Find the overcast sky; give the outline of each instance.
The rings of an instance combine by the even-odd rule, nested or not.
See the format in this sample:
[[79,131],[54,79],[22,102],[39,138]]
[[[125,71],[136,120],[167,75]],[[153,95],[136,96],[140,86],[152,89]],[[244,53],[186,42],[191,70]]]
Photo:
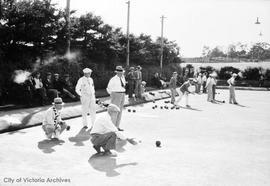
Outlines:
[[[164,21],[164,36],[170,40],[175,40],[181,48],[181,55],[184,57],[191,57],[200,56],[204,45],[212,47],[219,45],[224,46],[233,43],[241,42],[248,43],[262,41],[270,43],[270,0],[131,0],[130,19],[130,32],[138,35],[141,33],[151,35],[154,40],[161,34],[161,17],[163,14],[166,18]],[[101,16],[105,23],[109,24],[115,27],[121,27],[124,33],[126,32],[127,16],[127,0],[71,0],[71,9],[76,9],[78,15],[88,12],[92,12],[96,15]],[[52,0],[60,6],[64,8],[66,4],[66,0]],[[259,16],[260,25],[253,24]],[[263,36],[258,36],[261,31]]]

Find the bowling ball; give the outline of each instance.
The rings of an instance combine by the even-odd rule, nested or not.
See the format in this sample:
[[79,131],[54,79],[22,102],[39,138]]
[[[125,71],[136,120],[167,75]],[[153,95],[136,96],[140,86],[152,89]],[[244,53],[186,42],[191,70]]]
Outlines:
[[133,110],[134,114],[136,111],[137,110]]
[[155,109],[155,107],[152,107],[152,109]]
[[160,109],[163,109],[163,106],[160,106]]
[[131,112],[131,109],[128,109],[128,112]]
[[224,99],[222,102],[225,103]]
[[161,147],[161,142],[160,141],[156,141],[155,145],[156,143],[156,147]]

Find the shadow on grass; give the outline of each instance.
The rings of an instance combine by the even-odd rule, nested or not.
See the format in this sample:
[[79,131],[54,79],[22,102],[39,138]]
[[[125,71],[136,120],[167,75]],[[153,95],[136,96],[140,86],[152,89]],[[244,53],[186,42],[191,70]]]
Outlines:
[[103,155],[95,154],[91,156],[88,161],[91,166],[96,170],[105,173],[107,177],[113,177],[118,176],[121,174],[115,170],[122,167],[133,165],[131,166],[134,166],[138,164],[135,162],[131,163],[117,164],[116,160],[114,157]]
[[51,139],[52,140],[46,139],[44,140],[43,140],[39,142],[38,143],[38,147],[41,151],[42,149],[42,152],[47,153],[45,154],[54,152],[56,151],[52,148],[58,145],[62,145],[65,141],[61,140]]
[[116,149],[114,149],[118,152],[120,152],[120,153],[125,151],[125,150],[124,146],[128,143],[127,142],[126,140],[117,140],[116,143]]
[[69,137],[69,141],[72,142],[76,143],[73,145],[78,146],[84,146],[84,143],[82,142],[90,140],[90,130],[91,129],[87,130],[83,128],[82,128],[77,135],[73,137]]

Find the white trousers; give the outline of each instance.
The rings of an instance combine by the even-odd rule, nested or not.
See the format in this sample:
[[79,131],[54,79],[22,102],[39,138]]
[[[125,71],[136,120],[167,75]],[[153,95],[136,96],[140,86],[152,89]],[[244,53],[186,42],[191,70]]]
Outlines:
[[88,96],[82,95],[80,99],[81,100],[82,108],[82,112],[83,126],[88,126],[88,114],[89,112],[91,119],[91,121],[92,127],[94,123],[96,118],[96,103],[95,103],[96,101],[95,96]]
[[176,105],[178,105],[184,95],[185,95],[186,101],[186,105],[188,105],[188,93],[187,92],[183,93],[182,91],[176,89],[177,93],[178,93],[179,97],[175,102]]

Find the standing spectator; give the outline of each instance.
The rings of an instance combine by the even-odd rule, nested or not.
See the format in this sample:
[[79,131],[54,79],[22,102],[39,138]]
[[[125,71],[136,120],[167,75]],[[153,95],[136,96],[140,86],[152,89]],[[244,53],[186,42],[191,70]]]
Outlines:
[[262,87],[264,84],[264,76],[265,75],[261,74],[259,80],[259,87]]
[[232,76],[227,82],[229,85],[229,103],[232,104],[232,103],[234,104],[238,104],[235,97],[235,79],[237,76],[237,74],[235,73],[233,73]]
[[46,75],[46,77],[43,82],[44,82],[44,86],[46,90],[47,94],[47,96],[51,99],[49,100],[54,100],[54,98],[58,97],[58,91],[55,89],[54,88],[52,79],[52,75],[49,71]]
[[44,89],[42,81],[40,77],[40,73],[38,72],[36,72],[33,76],[33,80],[34,92],[35,96],[37,96],[39,100],[39,104],[43,106],[44,104],[45,106],[46,99],[47,99],[45,87]]
[[207,73],[205,73],[207,72],[203,73],[202,82],[203,89],[203,93],[206,93],[206,89],[207,77]]
[[215,73],[213,73],[212,77],[213,85],[212,89],[214,90],[212,90],[213,94],[213,101],[215,101],[216,92],[217,78],[217,74]]
[[169,87],[171,91],[171,103],[174,104],[175,100],[176,93],[177,81],[177,74],[178,76],[177,72],[173,72],[172,76],[170,80]]
[[93,123],[94,124],[96,116],[96,106],[95,89],[93,80],[91,77],[92,70],[88,68],[84,68],[86,69],[83,69],[84,76],[79,79],[75,88],[76,92],[80,97],[81,102],[82,106],[82,111],[83,125],[86,130],[88,127],[88,120],[87,115],[90,111],[91,123],[93,127]]
[[200,72],[197,78],[197,92],[199,95],[201,91],[202,81],[202,75]]
[[135,75],[136,79],[135,80],[135,97],[140,99],[141,97],[141,92],[140,90],[142,79],[141,66],[137,66],[136,68]]
[[128,96],[129,98],[133,98],[134,91],[135,89],[135,85],[136,79],[135,81],[136,77],[135,73],[134,69],[135,71],[134,67],[130,67],[129,72],[127,75],[128,89]]
[[207,101],[212,102],[213,102],[213,77],[212,79],[213,75],[214,74],[210,74],[207,80],[205,88],[207,89]]
[[76,98],[73,85],[71,81],[70,82],[70,78],[69,74],[65,74],[64,77],[62,84],[63,82],[63,94],[68,96],[73,99],[77,99]]
[[124,75],[124,68],[123,70],[122,66],[117,66],[115,71],[116,75],[110,79],[110,80],[107,86],[107,91],[110,95],[111,99],[111,103],[116,105],[121,110],[118,112],[113,114],[112,119],[113,122],[116,127],[117,127],[119,131],[123,131],[124,130],[120,128],[120,123],[122,115],[122,112],[125,100],[125,85],[126,83]]

